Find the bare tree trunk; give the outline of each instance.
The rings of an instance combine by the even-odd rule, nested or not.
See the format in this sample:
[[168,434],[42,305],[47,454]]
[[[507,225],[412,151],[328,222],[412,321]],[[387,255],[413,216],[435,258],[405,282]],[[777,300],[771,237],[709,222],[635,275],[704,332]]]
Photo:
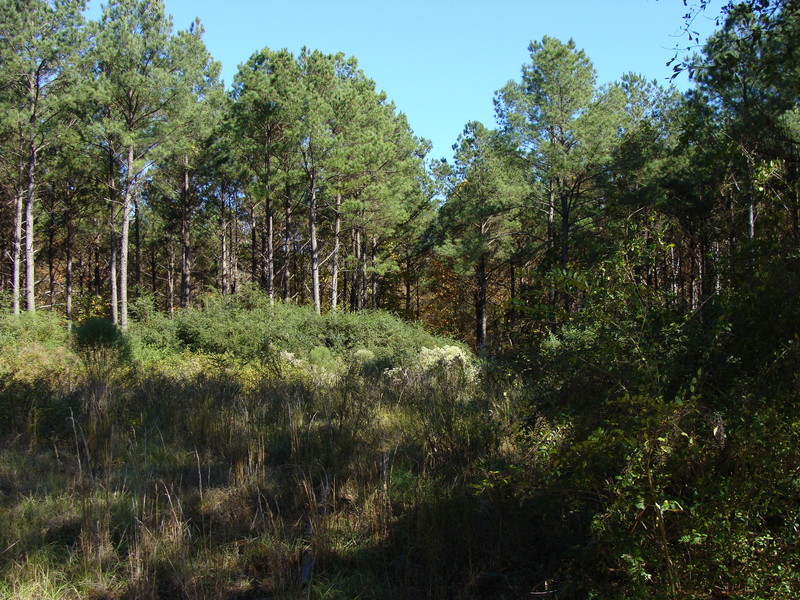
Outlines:
[[321,314],[319,271],[319,253],[317,237],[317,197],[316,195],[317,171],[313,168],[311,172],[310,185],[309,210],[309,221],[311,253],[312,296],[314,309],[317,314]]
[[340,209],[342,201],[341,194],[337,192],[335,202],[334,229],[334,245],[332,258],[331,277],[331,309],[336,311],[338,302],[338,289],[339,265],[341,218]]
[[132,174],[134,163],[134,149],[131,144],[128,148],[126,168],[125,185],[122,215],[122,224],[120,240],[120,263],[119,274],[120,306],[119,325],[122,331],[126,331],[128,324],[128,263],[130,220],[130,213],[134,191],[134,178]]
[[254,286],[258,280],[257,244],[257,234],[256,221],[255,204],[251,204],[250,220],[251,230],[251,244],[252,248],[251,255],[251,278]]
[[[354,269],[348,269],[348,274],[347,278],[350,280],[349,303],[349,307],[350,311],[355,311],[357,308],[357,299],[356,295],[357,285],[357,269],[353,268]],[[351,254],[354,261],[358,260],[357,230],[355,228],[351,228],[350,233],[350,238]]]
[[371,239],[371,265],[372,271],[370,276],[371,280],[371,308],[375,309],[379,308],[379,298],[378,277],[376,269],[377,251],[377,241],[374,235]]
[[274,216],[272,199],[269,195],[265,203],[266,221],[266,236],[267,240],[266,247],[266,284],[267,294],[270,300],[270,304],[274,302],[274,283],[275,279],[274,272]]
[[415,297],[416,311],[415,313],[418,319],[421,312],[421,307],[420,288],[419,283],[418,283],[415,289]]
[[[553,254],[555,246],[555,193],[551,185],[548,194],[548,206],[547,215],[548,219],[547,226],[547,252],[549,256]],[[548,287],[548,300],[550,311],[551,328],[555,333],[555,312],[557,301],[557,294],[551,282]],[[552,266],[550,263],[548,266]]]
[[353,250],[353,254],[355,261],[352,277],[351,296],[351,310],[355,311],[362,309],[361,300],[362,296],[361,292],[362,286],[361,281],[361,258],[362,254],[361,249],[360,230],[356,228],[353,232],[352,242]]
[[346,270],[342,278],[342,290],[340,295],[342,298],[344,303],[347,303],[349,297],[348,294],[348,286],[349,280]]
[[361,263],[360,267],[359,304],[359,308],[367,308],[367,283],[368,279],[367,274],[368,272],[366,242],[366,235],[359,234]]
[[113,323],[118,324],[119,320],[118,287],[117,261],[118,249],[116,231],[116,209],[115,200],[112,200],[111,207],[110,235],[111,243],[111,251],[109,268],[110,272],[111,315]]
[[53,208],[51,205],[51,217],[48,226],[47,251],[48,271],[48,292],[49,304],[51,308],[55,305],[55,289],[56,285],[55,278],[55,224],[53,221]]
[[405,318],[411,319],[412,289],[411,259],[410,253],[408,253],[406,257],[406,267],[404,276],[405,298]]
[[31,313],[35,312],[35,285],[34,250],[34,212],[33,212],[35,193],[35,173],[37,161],[37,149],[34,141],[31,141],[29,148],[29,154],[27,168],[27,186],[25,200],[25,252],[26,274],[26,305],[27,311]]
[[138,198],[134,196],[134,233],[135,255],[135,290],[134,292],[137,297],[141,295],[142,275],[141,235],[140,212]]
[[796,183],[792,195],[791,207],[792,233],[796,245],[800,245],[800,187]]
[[15,194],[14,236],[12,263],[12,310],[15,315],[20,314],[20,298],[21,294],[20,281],[21,268],[22,238],[22,226],[23,200],[21,191]]
[[169,240],[167,249],[168,253],[167,282],[167,311],[170,318],[172,318],[174,314],[174,279],[175,255],[173,241]]
[[[567,270],[569,263],[569,252],[570,248],[569,244],[570,222],[570,206],[569,197],[563,196],[561,203],[561,269]],[[563,302],[565,313],[568,317],[570,313],[572,297],[568,292],[563,292]]]
[[266,259],[267,245],[267,236],[265,223],[266,219],[262,222],[259,222],[257,218],[255,222],[260,224],[260,246],[258,255],[259,281],[261,289],[267,290],[267,263]]
[[220,219],[221,241],[221,289],[223,296],[230,293],[228,242],[227,229],[228,225],[227,220],[227,214],[225,200],[225,191],[220,193]]
[[157,293],[157,263],[156,248],[155,244],[151,243],[150,261],[151,275],[151,288],[153,296],[155,297]]
[[266,289],[271,305],[274,301],[274,213],[272,193],[270,175],[271,177],[271,154],[267,150],[266,157],[266,189],[265,208],[266,230]]
[[238,257],[240,245],[240,232],[238,219],[234,211],[231,226],[231,240],[230,263],[231,268],[230,273],[230,285],[231,293],[235,294],[238,288],[240,277]]
[[290,268],[291,260],[290,256],[292,223],[291,189],[287,179],[284,198],[284,211],[285,215],[284,224],[283,247],[282,246],[283,256],[283,302],[288,303],[291,297],[290,285],[291,281]]
[[100,254],[100,243],[99,234],[95,236],[93,243],[94,257],[94,277],[92,285],[94,295],[98,297],[102,296],[102,282]]
[[[109,266],[110,280],[110,293],[111,315],[113,323],[118,324],[119,320],[118,312],[119,308],[118,299],[118,280],[117,265],[118,249],[116,232],[117,228],[116,220],[117,216],[117,202],[116,177],[114,159],[114,153],[109,150],[108,179],[108,184],[110,208],[110,253],[110,262]],[[99,249],[98,251],[98,264],[99,262]]]
[[70,208],[72,203],[69,204],[66,225],[65,256],[66,261],[65,284],[65,314],[67,321],[71,324],[73,317],[72,311],[73,297],[73,258],[72,254],[73,234],[73,226]]
[[487,323],[487,274],[486,255],[481,253],[476,271],[477,279],[476,310],[476,349],[482,349],[486,341]]
[[190,299],[191,277],[191,247],[189,183],[188,157],[184,156],[181,198],[181,273],[180,306],[185,309],[189,304]]

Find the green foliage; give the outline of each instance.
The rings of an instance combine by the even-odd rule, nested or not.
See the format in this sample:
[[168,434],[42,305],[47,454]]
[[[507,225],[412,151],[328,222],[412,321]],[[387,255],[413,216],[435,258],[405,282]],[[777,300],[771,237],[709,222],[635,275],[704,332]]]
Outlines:
[[26,313],[18,315],[13,315],[6,313],[0,314],[0,348],[11,349],[19,349],[27,345],[35,344],[50,348],[55,348],[64,344],[67,338],[67,330],[64,320],[55,313],[47,310],[37,314]]
[[254,292],[249,295],[237,297],[207,296],[202,307],[189,309],[176,314],[173,320],[157,317],[132,324],[131,333],[140,354],[155,351],[161,354],[180,352],[184,349],[215,355],[228,355],[244,361],[272,360],[280,352],[290,353],[300,358],[308,356],[317,348],[324,347],[339,361],[348,364],[354,360],[356,351],[366,351],[372,354],[371,364],[387,368],[410,363],[422,348],[444,345],[447,341],[432,335],[419,326],[405,323],[388,313],[376,311],[362,313],[334,312],[318,315],[311,308],[280,304],[271,304],[266,296]]
[[94,317],[81,322],[73,331],[73,338],[76,351],[85,359],[94,358],[101,354],[110,353],[118,353],[122,359],[127,357],[129,351],[127,341],[118,326],[108,319]]

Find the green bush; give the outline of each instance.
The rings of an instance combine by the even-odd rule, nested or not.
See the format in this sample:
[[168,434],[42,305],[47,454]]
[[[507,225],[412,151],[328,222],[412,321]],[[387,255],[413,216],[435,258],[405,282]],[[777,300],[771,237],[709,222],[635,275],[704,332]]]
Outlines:
[[371,352],[370,366],[373,371],[414,363],[422,348],[433,348],[454,343],[429,333],[420,326],[406,323],[391,314],[381,311],[354,313],[333,311],[318,316],[311,307],[279,303],[271,304],[266,296],[253,292],[240,297],[212,295],[205,298],[202,306],[177,312],[172,320],[154,315],[131,325],[131,337],[135,342],[136,354],[155,351],[163,353],[180,352],[186,349],[203,354],[229,355],[245,361],[264,361],[279,352],[287,352],[299,356],[309,356],[315,348],[326,347],[338,361],[349,364],[356,360],[356,352]]
[[7,314],[0,316],[0,347],[17,347],[33,343],[48,347],[62,346],[67,341],[67,329],[64,319],[57,314],[49,311],[40,311],[33,313],[23,313],[19,315]]
[[93,317],[84,321],[74,329],[73,338],[76,351],[82,358],[86,358],[97,353],[116,352],[122,357],[128,357],[130,349],[128,343],[121,331],[112,321],[104,318]]

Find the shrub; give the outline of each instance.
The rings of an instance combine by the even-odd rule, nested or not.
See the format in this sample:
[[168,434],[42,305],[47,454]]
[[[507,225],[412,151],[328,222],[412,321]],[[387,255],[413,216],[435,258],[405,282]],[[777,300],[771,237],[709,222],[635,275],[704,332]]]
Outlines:
[[94,317],[86,320],[76,327],[73,334],[73,338],[76,351],[84,360],[90,360],[101,356],[105,357],[111,354],[119,358],[128,358],[130,350],[128,343],[121,331],[111,320]]
[[[154,315],[131,325],[131,335],[135,342],[137,356],[149,352],[178,352],[185,349],[210,355],[229,355],[243,361],[265,362],[281,352],[308,357],[316,348],[325,347],[340,362],[350,365],[355,359],[376,371],[415,362],[422,347],[434,348],[454,343],[428,333],[420,325],[406,323],[391,314],[381,311],[354,313],[333,311],[318,316],[311,307],[279,303],[271,304],[266,296],[254,292],[241,296],[207,295],[202,306],[176,312],[173,321]],[[371,352],[369,362],[354,357],[358,351]]]
[[130,347],[128,341],[117,326],[108,319],[92,317],[86,320],[76,327],[73,333],[73,346],[81,361],[85,370],[86,391],[84,401],[85,412],[92,418],[106,412],[111,396],[111,387],[116,376],[123,373],[130,360]]
[[38,344],[49,348],[62,346],[67,338],[67,330],[63,318],[53,312],[45,311],[39,311],[33,314],[27,313],[16,315],[6,314],[0,317],[0,347],[10,347],[17,348],[29,344]]

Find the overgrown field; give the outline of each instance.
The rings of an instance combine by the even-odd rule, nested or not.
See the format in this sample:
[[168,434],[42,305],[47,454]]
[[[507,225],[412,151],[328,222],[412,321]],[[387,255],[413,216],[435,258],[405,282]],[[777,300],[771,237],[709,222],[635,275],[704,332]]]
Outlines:
[[[172,320],[142,310],[125,337],[104,321],[88,321],[68,334],[64,323],[42,311],[34,319],[3,317],[0,332],[0,597],[25,599],[488,598],[793,598],[798,592],[800,501],[799,420],[791,409],[796,390],[797,347],[788,344],[763,375],[743,372],[735,411],[705,397],[702,386],[718,386],[708,397],[719,398],[723,384],[702,373],[668,374],[643,365],[636,346],[600,327],[567,329],[511,362],[479,361],[466,348],[380,313],[315,315],[311,310],[268,303],[255,295],[235,300],[207,299],[205,307],[181,312]],[[674,357],[674,365],[728,357],[723,331],[700,358]],[[764,392],[779,377],[784,387]],[[668,396],[645,392],[672,387]]]

